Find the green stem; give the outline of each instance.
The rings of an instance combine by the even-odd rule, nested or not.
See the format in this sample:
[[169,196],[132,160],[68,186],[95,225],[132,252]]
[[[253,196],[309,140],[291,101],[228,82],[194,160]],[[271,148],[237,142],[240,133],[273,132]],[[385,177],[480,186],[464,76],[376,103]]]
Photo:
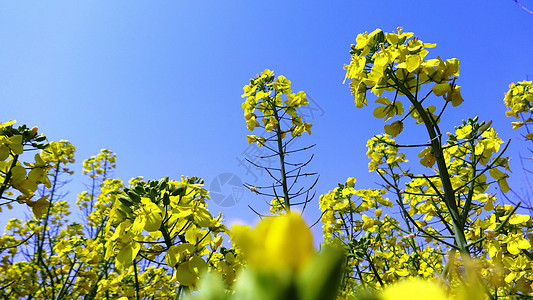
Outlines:
[[172,246],[172,241],[170,235],[167,230],[167,229],[164,225],[164,223],[162,223],[159,230],[160,230],[164,239],[166,247],[169,248]]
[[385,287],[385,286],[374,265],[371,259],[371,258],[366,251],[364,253],[367,258],[368,263],[377,279],[381,286],[381,287]]
[[279,123],[280,119],[276,107],[273,108],[275,118],[277,122],[276,127],[277,142],[278,150],[278,154],[280,161],[280,171],[281,175],[283,192],[284,196],[284,202],[286,210],[290,213],[290,202],[287,181],[286,177],[285,164],[285,153],[283,148],[282,139],[282,131]]
[[397,78],[390,67],[386,69],[390,78],[394,81],[401,92],[406,95],[422,119],[429,135],[433,155],[435,156],[439,172],[439,176],[441,180],[444,191],[444,201],[449,210],[453,225],[456,243],[460,253],[470,257],[464,232],[460,219],[460,215],[455,197],[455,193],[451,183],[441,144],[440,139],[436,132],[436,126],[422,105],[404,84],[404,83]]
[[[50,193],[50,199],[45,218],[44,217],[44,222],[41,234],[37,235],[37,240],[38,238],[37,244],[38,248],[37,249],[37,260],[43,267],[46,271],[46,276],[47,274],[50,279],[52,294],[52,298],[56,298],[55,295],[55,283],[54,278],[51,273],[43,258],[44,247],[44,243],[46,239],[46,235],[48,223],[51,211],[52,203],[55,193],[60,167],[60,163],[58,162],[54,171],[54,175],[52,187]],[[53,255],[53,246],[50,240],[50,255]]]
[[476,185],[475,179],[477,174],[476,173],[476,165],[477,165],[475,153],[475,146],[473,142],[474,141],[470,141],[470,144],[472,148],[472,157],[473,155],[472,164],[472,171],[470,177],[473,178],[470,186],[463,210],[461,216],[461,222],[464,227],[468,218],[468,213],[470,209]]
[[134,268],[135,282],[136,296],[137,300],[140,300],[139,288],[138,275],[137,260],[135,259],[134,258],[133,263]]
[[13,158],[12,164],[11,165],[2,184],[2,185],[0,188],[0,198],[2,197],[4,192],[6,191],[9,186],[9,183],[11,179],[12,174],[12,170],[16,164],[18,160],[18,156],[20,155],[15,155]]

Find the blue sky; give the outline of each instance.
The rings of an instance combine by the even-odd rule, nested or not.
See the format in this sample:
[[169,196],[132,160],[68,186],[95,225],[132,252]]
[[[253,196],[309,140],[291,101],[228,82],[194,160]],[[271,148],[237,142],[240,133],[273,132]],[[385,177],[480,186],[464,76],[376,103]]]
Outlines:
[[[349,48],[359,33],[379,28],[390,32],[400,25],[424,41],[438,44],[427,57],[459,58],[461,63],[459,83],[465,100],[462,106],[448,110],[442,130],[449,131],[463,119],[479,115],[481,120],[492,120],[502,139],[514,139],[507,155],[514,157],[526,151],[518,133],[511,130],[510,119],[505,117],[502,99],[509,83],[533,78],[533,16],[521,9],[511,0],[485,1],[390,1],[145,1],[111,1],[3,2],[0,6],[0,96],[2,105],[0,121],[14,119],[31,127],[35,125],[52,140],[66,139],[77,147],[77,175],[68,187],[72,203],[87,181],[81,174],[81,162],[105,147],[118,154],[116,176],[126,181],[135,175],[154,180],[163,177],[198,176],[206,179],[207,189],[220,173],[236,174],[242,181],[254,183],[255,177],[238,164],[249,147],[244,137],[249,133],[246,128],[241,107],[242,88],[250,78],[267,68],[290,79],[294,90],[305,90],[321,111],[313,117],[313,135],[302,138],[302,144],[318,144],[313,151],[316,157],[308,170],[321,173],[316,195],[324,194],[348,177],[355,177],[359,188],[375,187],[379,179],[368,174],[365,144],[370,137],[383,131],[382,121],[373,119],[371,109],[356,109],[348,85],[342,85],[344,77],[343,65],[349,62]],[[245,190],[243,197],[235,207],[225,208],[212,203],[208,206],[214,214],[222,212],[228,221],[251,222],[256,218],[247,205],[266,212],[265,199]],[[512,183],[518,190],[523,182],[515,158]],[[308,220],[318,217],[318,198],[308,208]],[[533,0],[521,2],[533,8]]]

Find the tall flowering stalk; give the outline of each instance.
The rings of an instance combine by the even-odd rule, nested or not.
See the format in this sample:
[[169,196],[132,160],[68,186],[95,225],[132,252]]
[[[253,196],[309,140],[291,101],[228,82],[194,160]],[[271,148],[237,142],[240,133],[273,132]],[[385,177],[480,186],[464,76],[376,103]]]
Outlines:
[[[517,207],[498,203],[495,195],[488,192],[489,185],[497,183],[503,192],[510,191],[507,182],[509,169],[508,159],[502,155],[506,148],[489,122],[480,122],[477,117],[466,120],[449,132],[444,132],[440,125],[446,109],[459,106],[463,101],[460,87],[456,84],[459,74],[459,60],[455,58],[443,60],[439,57],[432,59],[426,58],[434,44],[425,43],[411,33],[400,30],[388,34],[379,29],[371,33],[360,34],[352,46],[350,63],[346,65],[346,80],[349,80],[356,107],[374,106],[373,116],[385,121],[384,134],[376,135],[368,141],[369,171],[377,173],[383,181],[382,189],[355,189],[355,179],[351,178],[320,198],[320,203],[323,214],[325,244],[343,242],[350,249],[341,288],[346,297],[357,292],[357,286],[362,285],[366,289],[381,289],[394,282],[406,277],[419,276],[430,279],[437,276],[456,287],[455,264],[461,264],[474,258],[481,271],[483,289],[487,295],[513,295],[531,292],[531,288],[524,288],[524,282],[530,282],[533,278],[521,272],[531,259],[529,237],[533,230],[529,216],[516,214]],[[396,142],[409,118],[423,127],[428,139],[415,144],[404,144]],[[409,165],[408,155],[402,151],[411,151],[418,148],[419,166]],[[446,253],[458,251],[462,256],[450,264]],[[390,207],[395,208],[397,218],[389,215]],[[369,103],[371,93],[375,99],[373,105]],[[502,274],[506,276],[504,284],[501,280]],[[429,172],[416,173],[428,168]]]
[[[313,157],[303,163],[289,162],[287,155],[309,149],[313,146],[291,150],[289,144],[306,132],[310,135],[312,125],[308,123],[298,114],[297,109],[308,104],[305,92],[292,93],[290,81],[283,76],[275,77],[272,71],[267,69],[258,76],[250,80],[250,84],[245,86],[242,97],[246,99],[242,106],[247,127],[251,131],[257,128],[264,128],[268,136],[247,135],[248,144],[256,143],[260,147],[264,147],[270,150],[274,154],[260,158],[278,157],[279,163],[279,168],[263,166],[248,160],[254,166],[264,169],[275,182],[270,186],[257,187],[248,185],[250,189],[256,193],[273,197],[271,204],[271,213],[291,210],[291,206],[298,205],[306,205],[312,198],[309,193],[317,182],[318,178],[317,174],[303,172],[303,168],[309,164]],[[299,178],[316,175],[314,183],[309,188],[299,188],[295,186]],[[306,196],[303,201],[295,200],[301,196]],[[272,192],[265,192],[262,190],[271,188]],[[263,122],[262,126],[259,121]]]

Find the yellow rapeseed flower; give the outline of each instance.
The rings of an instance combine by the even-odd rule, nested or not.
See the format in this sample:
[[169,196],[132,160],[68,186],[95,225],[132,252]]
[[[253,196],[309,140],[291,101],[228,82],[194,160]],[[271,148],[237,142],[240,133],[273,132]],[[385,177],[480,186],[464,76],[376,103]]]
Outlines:
[[247,226],[235,225],[232,228],[232,237],[238,246],[242,251],[250,267],[254,268],[258,270],[273,271],[285,270],[296,271],[301,270],[310,260],[314,252],[312,234],[307,225],[298,213],[289,213],[280,216],[263,219],[255,228],[251,229]]
[[410,299],[411,300],[446,300],[448,299],[443,289],[435,283],[423,279],[417,278],[412,278],[392,285],[386,288],[382,293],[380,299],[385,300]]

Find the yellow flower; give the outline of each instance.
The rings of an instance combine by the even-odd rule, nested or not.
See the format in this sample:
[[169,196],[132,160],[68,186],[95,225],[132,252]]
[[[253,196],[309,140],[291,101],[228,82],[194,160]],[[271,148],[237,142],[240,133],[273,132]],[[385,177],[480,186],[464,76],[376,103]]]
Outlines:
[[283,93],[290,94],[291,92],[291,82],[285,76],[281,75],[275,80],[275,81],[272,85],[278,92]]
[[469,137],[472,132],[472,127],[471,125],[467,125],[456,129],[456,134],[458,139],[465,139]]
[[436,284],[432,282],[417,278],[413,278],[408,280],[397,283],[388,287],[383,291],[381,295],[381,299],[386,300],[406,299],[415,300],[446,300],[448,299],[443,289]]
[[250,266],[258,270],[273,271],[284,270],[297,271],[302,269],[309,261],[313,254],[313,243],[312,234],[307,225],[298,213],[289,213],[278,217],[273,217],[261,220],[255,228],[251,229],[247,226],[235,225],[232,228],[232,237],[238,246],[242,251]]

